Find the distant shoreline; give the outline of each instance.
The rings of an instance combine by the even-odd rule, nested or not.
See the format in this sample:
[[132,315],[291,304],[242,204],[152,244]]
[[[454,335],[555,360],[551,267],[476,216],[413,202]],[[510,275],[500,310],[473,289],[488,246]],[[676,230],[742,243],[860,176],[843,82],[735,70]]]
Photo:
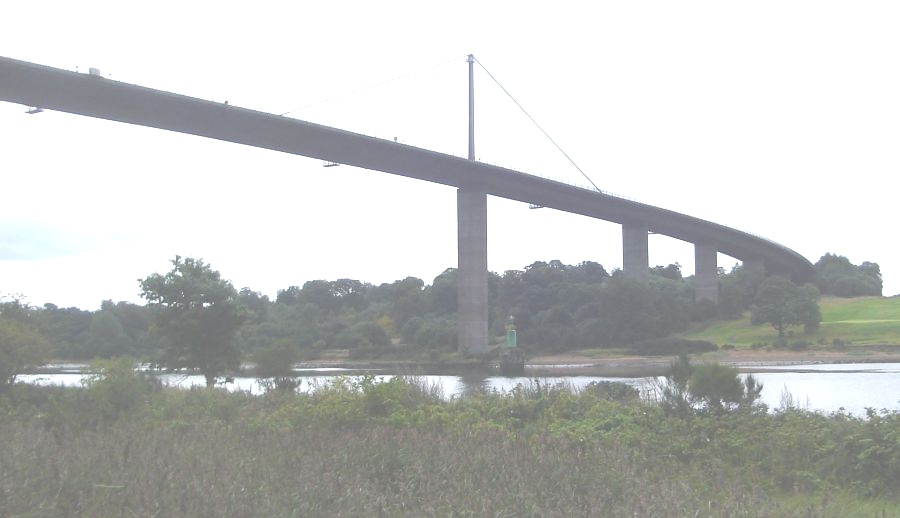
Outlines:
[[[696,362],[713,362],[738,368],[742,372],[765,372],[775,367],[796,366],[799,372],[804,365],[845,364],[900,363],[900,346],[851,346],[845,350],[813,349],[798,351],[782,349],[771,350],[743,348],[693,355],[692,360]],[[524,377],[567,376],[644,377],[664,375],[674,356],[630,356],[626,355],[592,356],[574,352],[554,355],[542,355],[529,358],[526,362]],[[333,358],[301,362],[295,366],[295,371],[318,371],[334,369],[336,375],[346,371],[380,371],[411,375],[444,373],[479,372],[485,375],[496,375],[495,371],[488,367],[465,361],[445,363],[416,362],[376,360],[360,361]],[[82,371],[88,364],[77,362],[54,362],[29,373],[58,373]],[[253,373],[245,368],[247,375]]]
[[[708,353],[692,356],[693,361],[706,362],[714,362],[735,367],[744,372],[760,372],[770,367],[852,363],[864,364],[869,363],[900,363],[900,347],[895,346],[875,347],[861,346],[840,350],[813,349],[797,351],[790,350],[738,349]],[[528,360],[526,366],[526,374],[587,375],[628,376],[659,375],[664,373],[673,359],[671,356],[649,357],[645,356],[627,356],[593,357],[574,353],[569,354],[538,356]]]

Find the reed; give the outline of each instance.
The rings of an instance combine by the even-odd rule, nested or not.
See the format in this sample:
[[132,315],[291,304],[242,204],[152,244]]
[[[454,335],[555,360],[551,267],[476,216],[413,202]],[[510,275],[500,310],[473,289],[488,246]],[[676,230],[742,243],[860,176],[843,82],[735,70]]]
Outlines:
[[792,408],[773,413],[736,412],[723,415],[675,416],[638,399],[611,397],[609,387],[574,392],[563,387],[529,386],[507,394],[482,394],[445,401],[420,380],[398,377],[386,382],[371,380],[338,382],[309,394],[273,393],[258,397],[215,390],[164,390],[145,386],[140,398],[123,399],[110,390],[21,387],[0,399],[0,516],[687,516],[846,516],[855,509],[898,516],[900,414],[873,411],[866,418],[818,414]]

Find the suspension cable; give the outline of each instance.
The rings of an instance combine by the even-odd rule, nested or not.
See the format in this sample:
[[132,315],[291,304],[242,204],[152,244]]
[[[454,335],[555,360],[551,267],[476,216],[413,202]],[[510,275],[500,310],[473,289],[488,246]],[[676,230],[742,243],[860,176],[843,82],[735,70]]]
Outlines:
[[594,188],[597,192],[602,192],[592,180],[554,140],[535,120],[522,106],[490,72],[476,57],[475,60],[490,77],[533,123],[548,139],[584,177]]
[[280,114],[282,116],[292,113],[304,110],[308,108],[333,101],[345,97],[351,96],[373,88],[374,88],[427,71],[440,67],[449,63],[458,61],[461,57],[455,57],[431,66],[412,71],[408,73],[360,88],[355,90],[322,100],[297,108],[290,110]]

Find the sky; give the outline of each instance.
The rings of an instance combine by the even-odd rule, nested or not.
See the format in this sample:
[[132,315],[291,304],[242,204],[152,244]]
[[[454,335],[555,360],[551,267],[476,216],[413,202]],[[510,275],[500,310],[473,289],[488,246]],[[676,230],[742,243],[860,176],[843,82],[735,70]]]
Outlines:
[[[900,6],[893,1],[623,2],[306,2],[36,1],[5,4],[0,25],[0,56],[86,73],[93,66],[106,78],[278,114],[465,157],[468,143],[468,54],[475,55],[475,159],[586,187],[580,168],[601,190],[716,222],[780,242],[814,262],[827,252],[881,265],[885,295],[900,294],[900,248],[894,234],[900,150]],[[49,111],[28,116],[25,106],[0,102],[0,295],[95,311],[104,299],[142,303],[138,279],[168,271],[175,256],[202,258],[234,284],[275,297],[278,290],[316,279],[352,278],[377,284],[416,275],[428,284],[446,268],[456,267],[456,193],[453,188],[347,166],[325,167],[317,160],[192,136]],[[488,268],[497,273],[556,258],[570,265],[591,259],[611,270],[622,266],[621,229],[617,224],[488,197]],[[693,275],[693,246],[664,236],[650,235],[650,265],[681,264],[684,275]],[[577,169],[510,99],[510,95],[571,158]],[[729,270],[738,260],[719,254],[719,265]]]

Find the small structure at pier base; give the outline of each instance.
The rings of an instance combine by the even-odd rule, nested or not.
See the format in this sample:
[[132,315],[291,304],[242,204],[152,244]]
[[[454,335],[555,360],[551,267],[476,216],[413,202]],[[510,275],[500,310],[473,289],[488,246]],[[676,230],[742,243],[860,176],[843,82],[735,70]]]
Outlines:
[[509,320],[506,326],[506,341],[500,352],[499,365],[500,371],[502,375],[509,376],[520,375],[524,373],[525,358],[521,351],[517,346],[517,338],[514,317],[510,316]]

